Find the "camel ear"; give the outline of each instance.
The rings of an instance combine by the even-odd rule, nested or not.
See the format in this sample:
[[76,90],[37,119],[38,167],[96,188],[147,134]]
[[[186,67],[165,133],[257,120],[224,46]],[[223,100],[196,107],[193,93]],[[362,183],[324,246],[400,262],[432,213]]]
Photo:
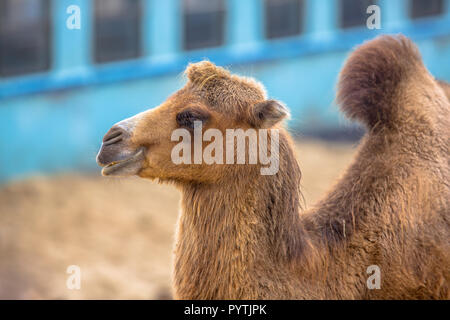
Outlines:
[[253,111],[251,122],[254,127],[259,128],[269,128],[273,126],[285,118],[289,117],[289,112],[287,108],[281,103],[277,101],[273,100],[268,100],[258,103],[254,106]]

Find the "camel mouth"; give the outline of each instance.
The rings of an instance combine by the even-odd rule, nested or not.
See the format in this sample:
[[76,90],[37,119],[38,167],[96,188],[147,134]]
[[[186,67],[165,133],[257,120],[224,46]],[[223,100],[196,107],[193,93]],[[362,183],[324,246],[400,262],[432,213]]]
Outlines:
[[133,175],[138,173],[142,166],[142,162],[145,158],[145,148],[139,148],[137,152],[132,155],[131,156],[121,160],[113,161],[105,165],[101,171],[103,176],[126,176]]

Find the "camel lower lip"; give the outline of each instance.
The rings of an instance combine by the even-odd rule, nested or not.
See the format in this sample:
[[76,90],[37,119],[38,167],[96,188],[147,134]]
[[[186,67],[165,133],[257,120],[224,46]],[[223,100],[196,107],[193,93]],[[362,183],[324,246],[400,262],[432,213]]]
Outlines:
[[143,161],[144,153],[144,148],[141,148],[132,156],[126,159],[119,161],[114,161],[106,165],[102,170],[102,175],[107,176],[107,175],[111,175],[120,171],[120,170],[130,166],[139,163],[142,159]]

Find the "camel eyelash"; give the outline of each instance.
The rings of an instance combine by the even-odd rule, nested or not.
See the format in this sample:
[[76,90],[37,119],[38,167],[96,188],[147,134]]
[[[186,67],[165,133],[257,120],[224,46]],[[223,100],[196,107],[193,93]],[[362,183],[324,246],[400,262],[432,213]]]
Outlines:
[[196,121],[200,121],[204,123],[208,120],[209,116],[205,113],[200,111],[189,109],[190,110],[185,110],[177,114],[176,118],[177,124],[181,127],[183,127],[194,130],[194,122]]

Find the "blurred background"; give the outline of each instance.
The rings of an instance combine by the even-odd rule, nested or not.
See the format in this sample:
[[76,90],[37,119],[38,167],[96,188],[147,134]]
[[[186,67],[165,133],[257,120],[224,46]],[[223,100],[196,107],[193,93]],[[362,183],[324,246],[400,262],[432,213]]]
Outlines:
[[[122,298],[171,299],[171,260],[173,237],[178,211],[179,193],[173,187],[136,179],[103,179],[94,160],[103,135],[116,122],[159,104],[170,94],[183,86],[185,79],[182,72],[188,63],[206,59],[240,74],[257,78],[266,86],[269,96],[287,103],[292,115],[288,125],[296,140],[297,154],[303,173],[303,189],[307,207],[315,202],[332,184],[350,162],[363,130],[341,118],[334,102],[336,79],[348,53],[356,45],[383,33],[403,33],[418,44],[428,69],[437,78],[450,82],[450,0],[124,0],[0,0],[0,298],[25,299],[80,299]],[[66,287],[68,265],[78,265],[81,269],[81,290],[71,290]],[[365,10],[372,4],[380,6],[381,29],[368,29],[365,22],[371,14]],[[79,8],[80,28],[69,28],[67,21],[78,10],[67,9],[74,5]]]

